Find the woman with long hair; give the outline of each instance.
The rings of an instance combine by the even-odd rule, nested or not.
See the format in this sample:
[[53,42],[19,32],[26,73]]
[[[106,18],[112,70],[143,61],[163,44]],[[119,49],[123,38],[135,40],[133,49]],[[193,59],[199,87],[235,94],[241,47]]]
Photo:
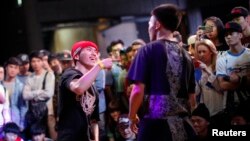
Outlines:
[[206,28],[202,29],[200,28],[197,33],[198,36],[202,36],[202,38],[208,39],[212,41],[212,42],[215,46],[218,52],[218,55],[220,55],[225,51],[229,49],[229,48],[226,43],[224,37],[223,33],[224,27],[223,23],[220,18],[213,16],[206,18],[203,23],[203,26]]
[[[225,96],[220,90],[217,79],[216,80],[215,69],[217,54],[217,50],[213,42],[207,39],[203,39],[201,40],[196,42],[195,47],[195,57],[196,59],[194,65],[195,63],[196,70],[200,70],[201,71],[201,75],[197,81],[196,82],[196,86],[197,102],[199,103],[203,103],[208,107],[211,117],[211,123],[218,121],[217,118],[212,118],[218,116],[216,115],[220,113],[224,110],[225,106]],[[215,119],[215,121],[212,120]]]

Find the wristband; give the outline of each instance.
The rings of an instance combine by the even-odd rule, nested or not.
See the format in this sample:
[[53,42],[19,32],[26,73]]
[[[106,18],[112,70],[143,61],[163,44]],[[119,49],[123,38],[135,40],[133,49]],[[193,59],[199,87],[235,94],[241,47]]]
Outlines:
[[101,69],[105,69],[105,67],[101,60],[98,60],[97,63],[100,67]]

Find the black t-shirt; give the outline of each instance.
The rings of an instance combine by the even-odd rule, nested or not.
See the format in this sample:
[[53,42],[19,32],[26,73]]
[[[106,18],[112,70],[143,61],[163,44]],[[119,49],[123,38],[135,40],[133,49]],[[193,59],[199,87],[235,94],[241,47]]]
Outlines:
[[88,141],[88,134],[89,130],[88,126],[90,122],[90,120],[95,120],[99,121],[98,97],[98,93],[94,86],[91,86],[84,95],[84,97],[82,96],[78,96],[73,92],[70,89],[70,83],[73,79],[77,79],[81,77],[83,75],[80,71],[73,68],[68,68],[62,75],[61,80],[59,84],[60,93],[59,102],[59,108],[60,106],[59,112],[58,135],[58,141],[76,141],[74,140]]

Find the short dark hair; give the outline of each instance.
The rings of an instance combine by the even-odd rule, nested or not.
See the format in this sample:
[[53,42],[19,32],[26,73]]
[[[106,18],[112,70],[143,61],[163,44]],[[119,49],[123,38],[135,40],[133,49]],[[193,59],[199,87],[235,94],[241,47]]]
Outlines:
[[111,45],[109,45],[106,49],[106,50],[109,55],[112,51]]
[[108,111],[111,113],[117,111],[122,111],[122,109],[120,108],[122,108],[120,104],[120,101],[116,99],[114,99],[110,101],[108,105]]
[[16,123],[12,122],[10,122],[6,123],[3,127],[3,131],[6,133],[12,133],[19,134],[20,133],[20,129]]
[[116,45],[119,44],[125,45],[124,44],[124,42],[120,39],[119,39],[115,41],[110,42],[112,43],[110,44],[111,48]]
[[30,129],[30,133],[32,136],[36,135],[45,134],[46,133],[45,126],[42,124],[38,122],[39,123],[32,124],[31,128]]
[[39,51],[34,51],[30,54],[29,59],[32,60],[32,58],[38,58],[42,60],[43,58],[43,54]]
[[16,57],[10,57],[5,63],[5,67],[10,64],[20,66],[21,64],[21,60]]
[[56,60],[59,60],[57,55],[53,53],[51,53],[48,57],[48,62],[50,65],[51,61],[58,59]]
[[127,47],[126,52],[127,53],[131,52],[132,50],[132,46],[128,46],[130,47]]
[[163,25],[163,27],[173,32],[174,31],[177,29],[180,23],[182,17],[181,13],[179,9],[176,5],[172,4],[163,4],[156,7],[152,10],[151,14],[155,16],[158,21]]

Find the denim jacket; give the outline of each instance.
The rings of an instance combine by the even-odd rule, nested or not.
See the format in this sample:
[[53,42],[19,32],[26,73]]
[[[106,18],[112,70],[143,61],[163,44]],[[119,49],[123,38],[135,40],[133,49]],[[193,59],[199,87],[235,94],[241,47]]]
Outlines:
[[25,116],[28,109],[28,105],[27,101],[24,100],[22,95],[23,91],[24,85],[18,78],[16,78],[14,87],[14,91],[12,95],[11,94],[10,103],[10,108],[11,120],[17,124],[21,129],[24,129],[25,120]]

